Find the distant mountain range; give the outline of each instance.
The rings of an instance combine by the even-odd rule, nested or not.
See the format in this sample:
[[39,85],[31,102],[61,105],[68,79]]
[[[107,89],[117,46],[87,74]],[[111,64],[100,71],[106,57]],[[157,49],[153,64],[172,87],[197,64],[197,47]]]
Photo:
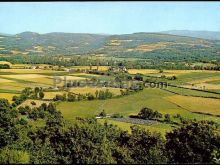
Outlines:
[[[152,33],[148,33],[142,32],[130,34],[116,35],[97,34],[81,33],[68,33],[56,32],[44,34],[40,34],[35,32],[25,32],[14,35],[8,35],[0,34],[0,55],[30,55],[34,54],[45,55],[79,55],[93,54],[129,57],[138,57],[163,59],[167,58],[171,59],[176,58],[184,60],[187,58],[195,58],[208,57],[213,59],[220,58],[220,40],[210,40],[211,36],[206,33],[206,38],[209,36],[209,39],[203,39],[205,36],[198,32],[196,36],[187,36],[187,34],[194,34],[193,32],[183,33],[184,31],[179,35],[180,31],[166,31],[168,32]],[[218,37],[216,33],[215,37]]]
[[164,31],[159,33],[167,34],[178,35],[182,36],[186,36],[200,38],[214,40],[220,40],[220,32],[208,31],[199,31],[183,30],[172,30],[168,31]]

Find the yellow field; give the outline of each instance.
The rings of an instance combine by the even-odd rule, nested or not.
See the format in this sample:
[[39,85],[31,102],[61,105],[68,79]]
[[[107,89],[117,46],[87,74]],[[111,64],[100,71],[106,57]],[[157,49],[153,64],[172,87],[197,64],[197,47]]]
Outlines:
[[22,54],[27,54],[29,52],[24,52],[16,50],[11,50],[11,52],[13,55]]
[[30,79],[30,81],[31,81],[42,86],[43,85],[53,85],[54,82],[52,81],[54,81],[53,78],[48,76],[48,77],[34,78]]
[[164,70],[165,72],[169,72],[174,73],[172,72],[177,73],[181,73],[182,74],[195,72],[196,73],[219,73],[219,71],[209,70]]
[[[90,66],[74,66],[71,68],[76,69],[90,69]],[[103,71],[104,71],[108,70],[109,66],[98,66],[98,70]],[[97,66],[92,66],[92,69],[97,69]]]
[[100,91],[101,90],[105,91],[107,89],[115,95],[120,95],[121,93],[119,88],[109,88],[101,87],[103,88],[91,87],[77,87],[75,88],[71,88],[70,91],[71,92],[78,94],[83,94],[90,93],[95,94],[96,90]]
[[11,103],[14,102],[12,100],[13,96],[18,95],[18,94],[4,93],[0,93],[0,98],[4,98],[8,100],[10,104]]
[[192,81],[189,83],[195,84],[204,83],[208,82],[207,83],[210,81],[220,80],[220,73],[219,76],[214,77],[206,78],[201,79]]
[[13,64],[12,67],[14,69],[24,69],[30,67],[31,67],[31,65],[25,64]]
[[189,88],[204,89],[220,89],[220,84],[212,84],[208,82],[216,81],[220,80],[220,76],[216,76],[216,77],[205,78],[201,79],[188,82],[187,85],[182,85],[185,87]]
[[14,82],[14,81],[1,78],[0,79],[0,83],[3,83]]
[[[8,64],[11,68],[12,64],[9,62],[5,61],[0,61],[0,64]],[[1,47],[0,49],[1,51]]]
[[129,68],[128,73],[133,74],[138,74],[136,73],[145,74],[159,73],[159,70],[153,69],[130,69]]
[[37,74],[19,74],[17,75],[4,75],[1,77],[12,78],[25,80],[28,80],[38,78],[48,77],[48,76]]
[[45,96],[44,95],[44,99],[53,99],[57,94],[62,95],[65,93],[68,93],[66,92],[44,92]]
[[169,96],[165,98],[165,99],[174,103],[192,112],[199,112],[208,113],[216,115],[220,115],[220,100],[218,99],[205,98],[197,97],[188,96],[172,95],[174,96]]
[[[42,104],[44,103],[48,104],[51,102],[49,101],[35,100],[30,99],[28,100],[27,100],[20,105],[19,108],[21,106],[25,107],[26,106],[30,106],[31,108],[38,107]],[[32,105],[31,103],[33,100],[36,104],[37,105]]]
[[192,85],[194,86],[190,85],[182,85],[183,87],[196,89],[200,89],[207,90],[205,89],[210,90],[220,89],[220,84],[214,84],[204,83],[201,83],[197,84]]
[[5,89],[20,91],[24,89],[26,87],[32,87],[33,88],[34,87],[33,84],[27,84],[15,82],[9,82],[5,83],[0,83],[0,89],[6,90]]
[[29,73],[27,74],[31,74],[38,73],[36,74],[45,73],[62,73],[66,71],[58,71],[50,70],[36,69],[1,69],[1,72],[7,72],[20,74],[24,73],[23,74]]
[[158,43],[150,44],[140,45],[136,48],[134,49],[136,50],[146,52],[152,51],[158,49],[164,49],[169,43],[164,42],[160,42]]
[[91,76],[100,77],[100,75],[93,74],[81,73],[73,73],[75,74],[71,74],[69,75],[78,76]]
[[55,76],[57,77],[64,81],[65,77],[66,77],[67,82],[69,80],[85,80],[86,78],[74,76]]

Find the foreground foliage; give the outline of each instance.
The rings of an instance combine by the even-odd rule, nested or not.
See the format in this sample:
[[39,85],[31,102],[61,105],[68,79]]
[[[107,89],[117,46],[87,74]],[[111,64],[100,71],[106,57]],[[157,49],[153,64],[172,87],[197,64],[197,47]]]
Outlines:
[[41,127],[32,127],[29,123],[30,120],[20,119],[19,115],[16,109],[8,103],[7,99],[0,99],[0,163],[32,163],[36,164],[51,163],[66,163],[64,164],[74,163],[141,163],[210,163],[219,161],[219,147],[220,147],[218,127],[215,123],[207,121],[184,121],[181,126],[166,134],[166,139],[159,133],[152,133],[138,126],[131,126],[131,133],[124,131],[113,125],[107,123],[101,124],[92,118],[78,118],[74,124],[67,123],[56,109],[54,105],[41,105],[51,114],[44,118],[45,125]]

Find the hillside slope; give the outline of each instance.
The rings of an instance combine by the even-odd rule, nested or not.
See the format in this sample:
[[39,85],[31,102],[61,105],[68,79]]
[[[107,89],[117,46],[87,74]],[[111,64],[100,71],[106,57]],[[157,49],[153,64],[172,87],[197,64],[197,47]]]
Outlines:
[[214,59],[220,58],[220,41],[216,41],[196,38],[190,37],[166,34],[156,33],[138,33],[119,35],[105,35],[97,34],[75,33],[52,33],[42,34],[31,32],[24,32],[19,34],[11,36],[0,36],[0,54],[7,55],[21,54],[25,55],[27,54],[54,55],[59,54],[63,55],[86,54],[104,54],[116,56],[130,57],[153,58],[165,58],[163,57],[170,58],[177,57],[182,59],[187,58],[198,58],[202,57],[206,58],[211,57]]
[[220,40],[220,32],[208,31],[199,31],[183,30],[172,30],[168,31],[164,31],[160,33],[169,34],[178,35],[182,36],[186,36],[200,38],[214,40]]

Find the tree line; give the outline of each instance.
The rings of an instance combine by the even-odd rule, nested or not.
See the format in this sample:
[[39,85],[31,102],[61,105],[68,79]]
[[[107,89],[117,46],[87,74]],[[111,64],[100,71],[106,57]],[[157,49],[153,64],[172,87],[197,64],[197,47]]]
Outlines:
[[0,163],[29,163],[40,164],[47,163],[51,164],[60,163],[68,164],[73,163],[116,163],[125,164],[132,163],[136,164],[157,163],[220,163],[220,137],[218,127],[214,122],[208,121],[203,121],[189,120],[185,121],[178,127],[167,133],[163,137],[160,133],[154,132],[154,133],[135,125],[131,127],[131,132],[124,131],[116,126],[107,123],[101,124],[95,119],[91,118],[77,118],[76,121],[70,124],[64,120],[61,114],[54,105],[43,105],[40,107],[50,114],[44,119],[45,123],[42,127],[34,127],[29,122],[34,119],[27,119],[19,117],[18,110],[9,104],[8,100],[4,99],[0,99]]

